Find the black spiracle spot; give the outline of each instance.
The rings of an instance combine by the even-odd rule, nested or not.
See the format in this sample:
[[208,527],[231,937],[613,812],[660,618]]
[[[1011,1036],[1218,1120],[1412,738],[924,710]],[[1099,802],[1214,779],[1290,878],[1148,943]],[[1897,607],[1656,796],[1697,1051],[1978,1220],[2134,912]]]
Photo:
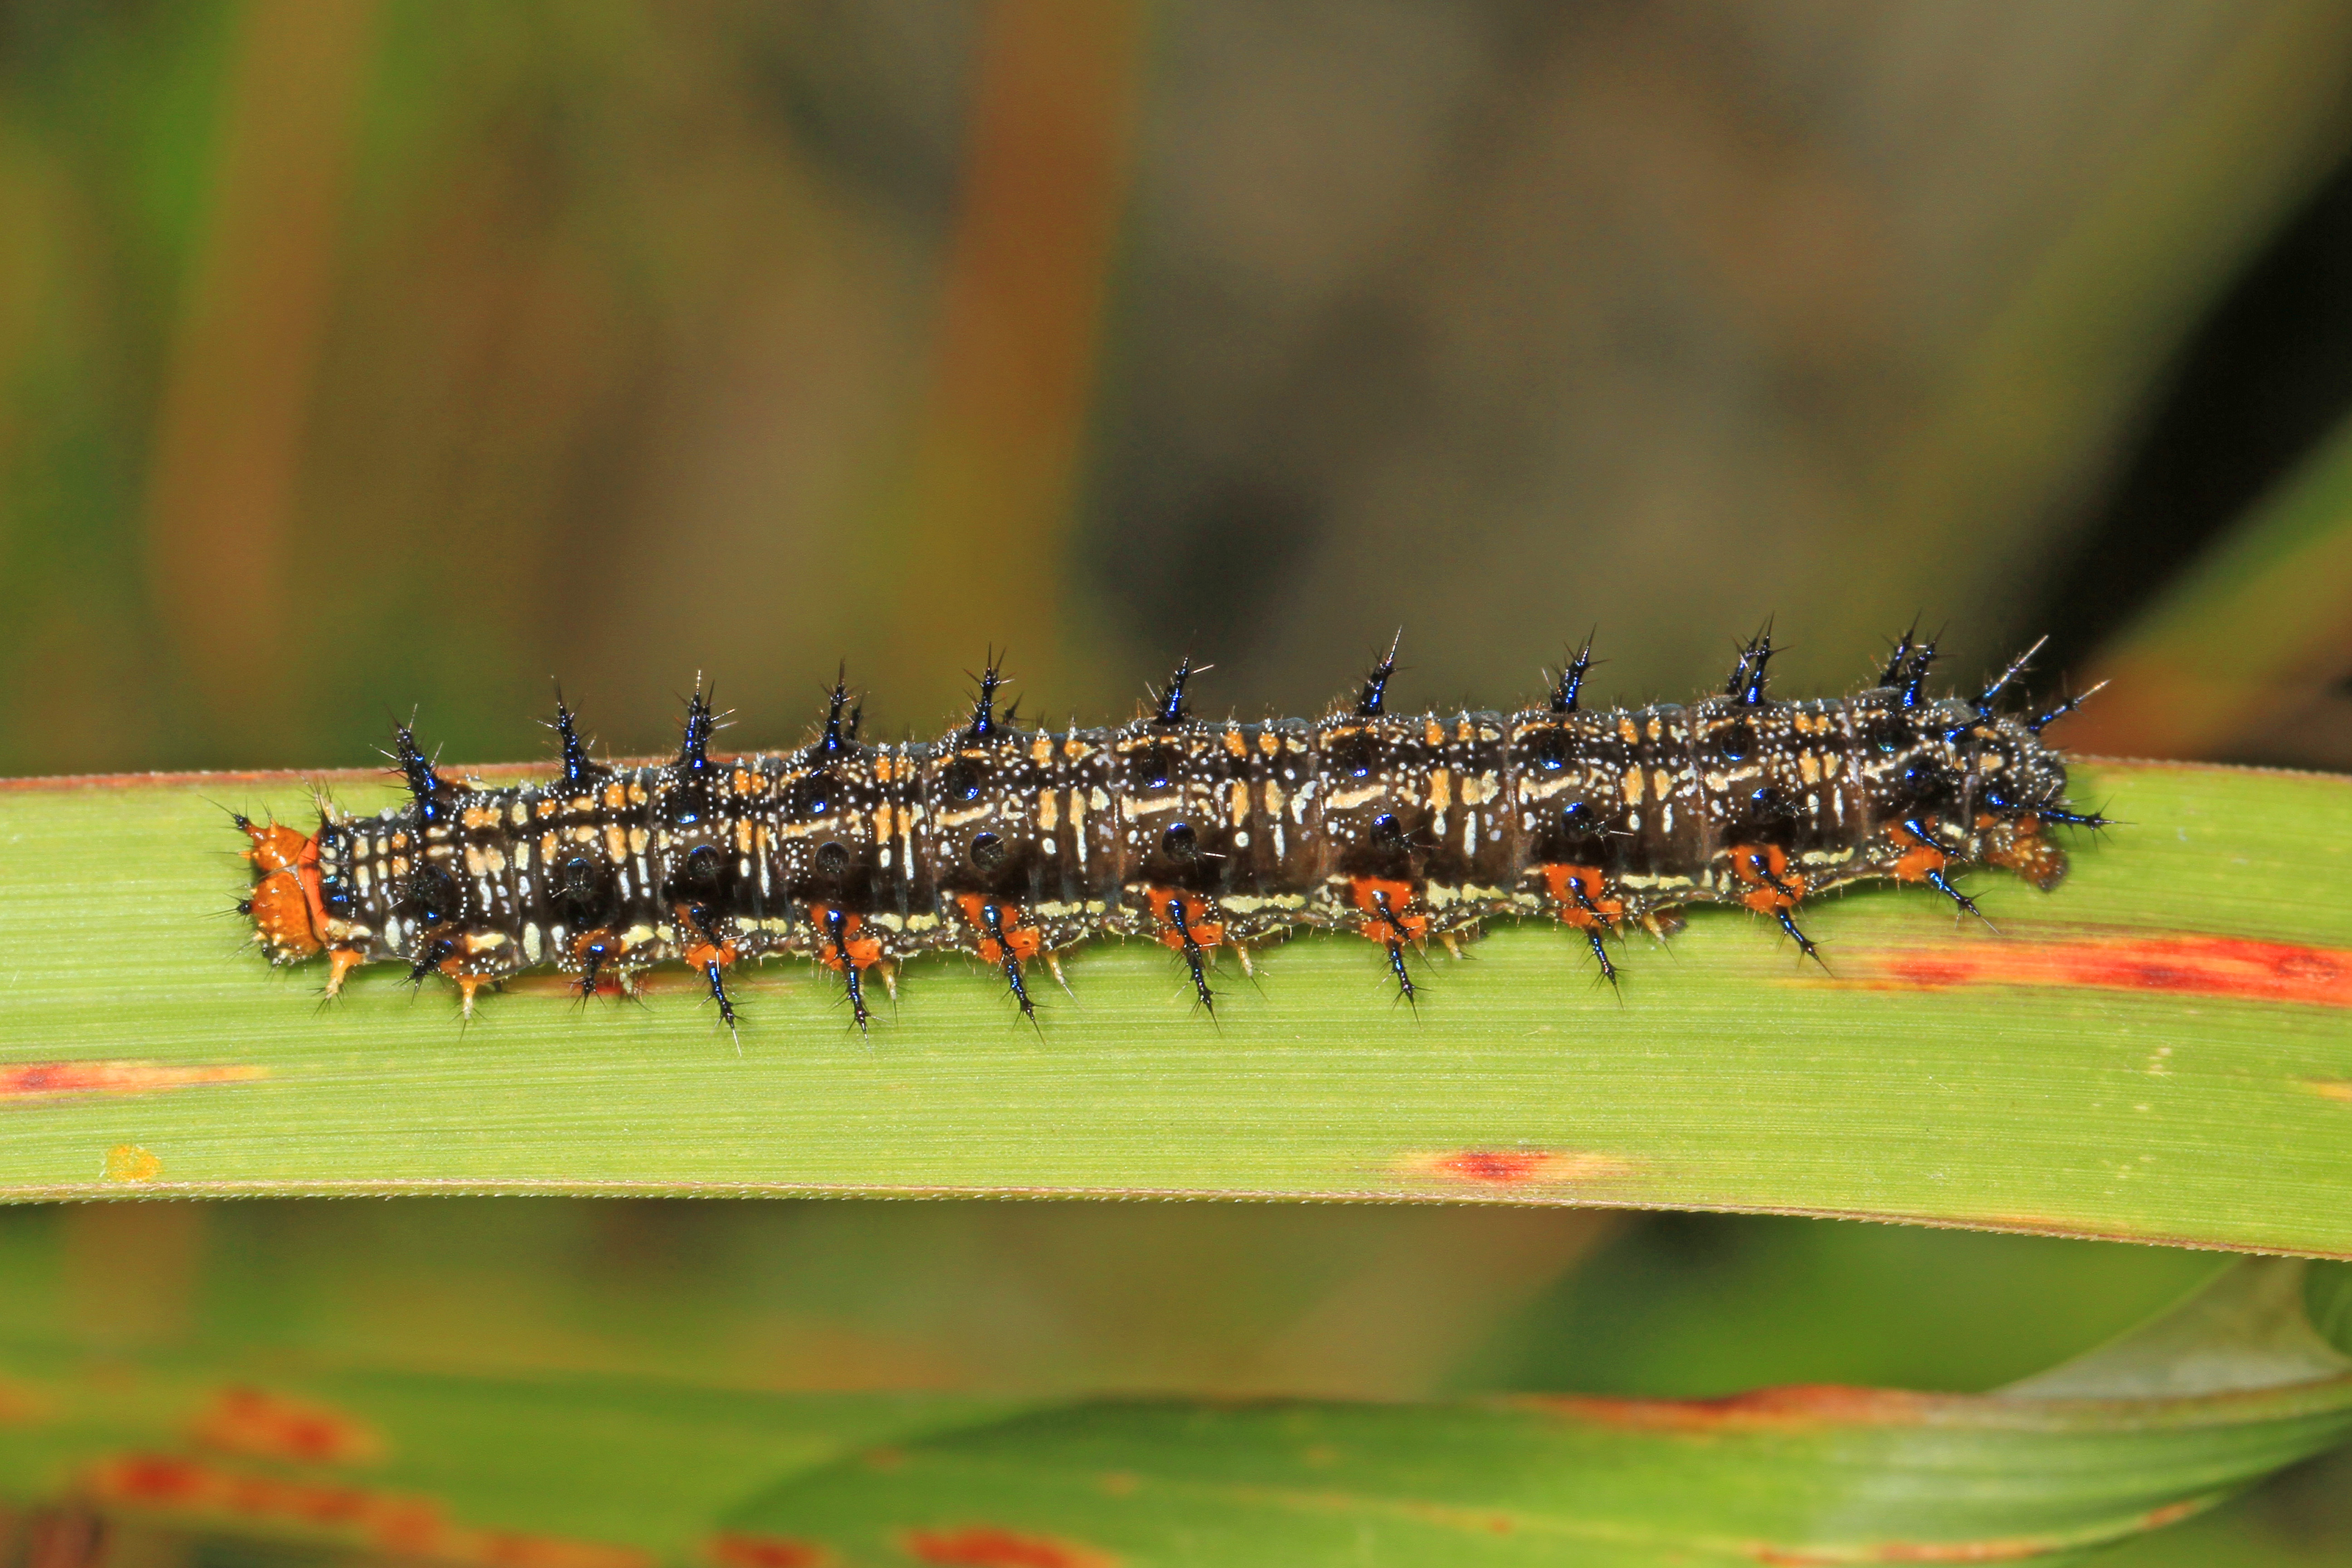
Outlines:
[[1139,791],[1156,791],[1167,788],[1178,772],[1178,759],[1171,750],[1162,747],[1152,747],[1136,753],[1129,759],[1129,771],[1131,788]]
[[340,918],[348,918],[352,905],[351,889],[339,879],[334,880],[322,880],[320,886],[320,900],[322,907],[329,914]]
[[1754,790],[1749,796],[1750,814],[1758,819],[1768,820],[1784,818],[1793,815],[1791,807],[1778,789],[1770,785],[1764,785]]
[[817,871],[828,877],[838,877],[847,868],[850,857],[846,847],[838,840],[826,840],[814,850],[814,859]]
[[939,776],[943,797],[950,801],[971,802],[980,796],[982,783],[980,771],[968,762],[960,759],[948,764]]
[[720,852],[715,846],[702,845],[694,848],[684,857],[670,878],[673,892],[700,897],[709,895],[718,889],[724,873],[724,861]]
[[1917,760],[1905,766],[1901,780],[1902,789],[1906,795],[1915,800],[1933,799],[1948,792],[1958,780],[1949,770],[1932,761]]
[[993,869],[1003,863],[1006,855],[1006,847],[1003,840],[995,833],[984,831],[974,835],[969,846],[969,857],[974,866],[983,870]]
[[836,789],[835,782],[829,774],[821,772],[810,774],[795,782],[791,790],[787,806],[788,813],[795,821],[822,816],[832,810]]
[[1866,739],[1880,753],[1892,754],[1902,750],[1910,737],[1908,727],[1892,717],[1883,717],[1873,721],[1867,728]]
[[694,826],[702,819],[707,805],[702,788],[697,784],[668,789],[660,796],[660,808],[663,820],[673,826]]
[[1736,763],[1745,760],[1754,748],[1755,737],[1750,726],[1744,721],[1727,725],[1714,737],[1718,756],[1727,761]]
[[1581,801],[1570,802],[1563,807],[1560,814],[1561,826],[1564,832],[1572,836],[1586,836],[1597,833],[1602,825],[1600,815],[1591,804]]
[[1527,759],[1533,767],[1542,772],[1558,772],[1568,764],[1572,756],[1574,748],[1568,735],[1559,729],[1549,729],[1537,732],[1527,740],[1524,749]]
[[1369,837],[1376,847],[1391,849],[1403,846],[1407,837],[1406,830],[1394,814],[1382,813],[1372,819],[1369,828]]
[[1192,861],[1198,858],[1200,849],[1197,833],[1189,823],[1180,822],[1169,826],[1161,837],[1161,852],[1171,858],[1181,861]]
[[462,892],[456,879],[441,867],[428,864],[411,870],[402,889],[401,906],[415,922],[425,925],[436,925],[457,920],[463,911]]
[[1334,766],[1347,776],[1360,779],[1370,776],[1380,765],[1381,752],[1380,744],[1373,737],[1360,732],[1342,738],[1328,752]]
[[575,855],[563,861],[557,870],[555,879],[556,889],[560,897],[574,902],[594,899],[600,890],[601,874],[597,863],[587,857]]

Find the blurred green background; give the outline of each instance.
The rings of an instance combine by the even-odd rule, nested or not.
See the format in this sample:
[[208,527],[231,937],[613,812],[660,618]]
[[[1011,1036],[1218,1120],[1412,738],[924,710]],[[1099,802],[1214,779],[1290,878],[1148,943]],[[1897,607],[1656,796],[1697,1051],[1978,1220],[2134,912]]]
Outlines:
[[[2344,291],[2352,18],[2340,5],[2179,0],[2037,6],[1470,4],[743,3],[110,0],[0,8],[0,772],[366,764],[398,710],[462,762],[539,755],[552,676],[622,752],[662,746],[698,670],[715,678],[747,747],[794,741],[845,658],[881,733],[934,732],[990,647],[1008,647],[1028,714],[1119,718],[1181,650],[1217,664],[1203,706],[1311,710],[1403,625],[1408,700],[1507,703],[1594,626],[1606,696],[1680,698],[1776,614],[1790,686],[1844,688],[1915,614],[1946,633],[1958,679],[2048,628],[2074,670],[2315,442],[2349,402]],[[2241,733],[2205,751],[2285,755],[2290,741]]]
[[[1837,5],[835,0],[14,0],[0,6],[0,773],[368,765],[397,711],[461,763],[541,755],[553,676],[615,752],[659,749],[698,671],[713,677],[744,748],[793,742],[845,658],[882,735],[936,731],[989,647],[1008,647],[1027,718],[1118,719],[1179,652],[1214,663],[1202,707],[1312,711],[1402,624],[1405,702],[1505,704],[1592,626],[1607,699],[1675,698],[1722,673],[1734,638],[1777,616],[1789,687],[1845,688],[1916,613],[1967,678],[2046,628],[2058,669],[2117,681],[2072,738],[2095,749],[2352,767],[2352,568],[2342,494],[2265,535],[2263,500],[2331,461],[2352,393],[2352,9],[2289,0],[2082,0],[2068,5]],[[2207,1259],[2155,1250],[1749,1218],[1152,1206],[509,1203],[26,1209],[0,1216],[0,1317],[144,1345],[231,1335],[458,1366],[635,1367],[784,1387],[1167,1388],[1406,1394],[1505,1386],[1706,1393],[1794,1379],[1984,1388],[2095,1342],[2202,1277]],[[2341,1460],[2280,1482],[2256,1505],[2126,1549],[2142,1561],[2340,1561],[2352,1543]]]

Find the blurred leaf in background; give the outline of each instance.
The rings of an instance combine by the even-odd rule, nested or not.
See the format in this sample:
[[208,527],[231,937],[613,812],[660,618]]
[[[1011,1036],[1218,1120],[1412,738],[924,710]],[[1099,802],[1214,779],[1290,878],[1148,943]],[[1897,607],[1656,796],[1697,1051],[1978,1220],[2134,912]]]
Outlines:
[[1010,643],[1034,712],[1115,715],[1180,646],[1221,663],[1207,702],[1311,708],[1400,620],[1420,691],[1496,702],[1598,620],[1612,692],[1674,695],[1716,672],[1728,637],[1777,611],[1795,681],[1840,688],[1915,611],[1948,625],[1962,664],[1986,664],[2051,615],[2033,574],[2063,554],[2200,314],[2342,156],[2352,29],[2330,4],[2082,5],[2057,12],[1428,5],[1111,7],[1071,4],[435,4],[424,0],[195,0],[0,13],[0,769],[364,763],[390,710],[421,705],[458,756],[526,755],[553,674],[626,752],[659,743],[674,694],[706,669],[743,712],[743,743],[791,740],[837,658],[879,680],[870,710],[885,733],[936,724],[984,648]]

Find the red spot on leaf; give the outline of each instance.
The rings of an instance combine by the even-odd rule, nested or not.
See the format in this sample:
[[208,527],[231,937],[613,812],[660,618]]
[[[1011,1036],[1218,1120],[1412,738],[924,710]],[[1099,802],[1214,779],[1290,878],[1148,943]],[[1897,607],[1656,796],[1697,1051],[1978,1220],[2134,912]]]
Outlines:
[[334,1483],[303,1481],[173,1456],[129,1454],[100,1460],[84,1475],[84,1489],[94,1502],[218,1521],[222,1517],[314,1530],[341,1541],[369,1546],[386,1552],[483,1568],[656,1568],[653,1555],[635,1548],[563,1537],[467,1527],[452,1520],[435,1498]]
[[373,1462],[383,1458],[383,1441],[374,1430],[356,1418],[325,1406],[295,1400],[251,1388],[236,1387],[222,1390],[192,1426],[191,1436],[205,1446],[242,1455],[308,1464],[344,1465]]
[[466,1552],[463,1560],[492,1568],[648,1568],[653,1560],[646,1554],[632,1549],[559,1537],[508,1531],[461,1531],[461,1538],[470,1537],[471,1550]]
[[1116,1568],[1118,1559],[1108,1553],[1058,1538],[1018,1533],[996,1526],[978,1525],[940,1531],[914,1531],[903,1537],[907,1550],[920,1562],[960,1568]]
[[1471,1181],[1501,1184],[1514,1184],[1538,1179],[1549,1159],[1542,1154],[1516,1152],[1471,1150],[1440,1157],[1432,1163],[1440,1173]]
[[832,1553],[822,1545],[780,1537],[732,1531],[711,1536],[705,1543],[705,1556],[721,1568],[822,1568],[832,1560]]
[[128,1503],[165,1506],[194,1501],[203,1495],[209,1472],[205,1468],[185,1458],[154,1456],[132,1456],[119,1459],[102,1472],[102,1495]]
[[1488,1187],[1507,1187],[1583,1183],[1625,1175],[1632,1168],[1628,1162],[1603,1154],[1565,1151],[1473,1149],[1405,1154],[1396,1163],[1399,1174]]
[[136,1094],[211,1084],[247,1081],[266,1078],[269,1069],[257,1064],[184,1065],[139,1060],[0,1061],[0,1100],[48,1099],[79,1094]]
[[2081,987],[2352,1008],[2352,952],[2221,937],[2177,935],[2094,937],[2042,941],[2021,938],[1958,942],[1930,950],[1895,948],[1850,950],[1841,961],[1841,973],[1878,983],[1937,989],[1973,984]]

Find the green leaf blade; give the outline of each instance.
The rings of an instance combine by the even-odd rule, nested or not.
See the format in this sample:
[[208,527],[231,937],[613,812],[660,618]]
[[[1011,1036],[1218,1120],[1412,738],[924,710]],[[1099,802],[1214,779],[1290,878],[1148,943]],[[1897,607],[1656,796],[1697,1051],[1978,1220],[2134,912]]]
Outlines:
[[[299,789],[215,784],[0,790],[0,1081],[12,1136],[0,1145],[0,1189],[16,1197],[174,1193],[586,1192],[1161,1194],[1646,1205],[1833,1215],[2352,1257],[2352,786],[2341,780],[2209,768],[2106,764],[2081,769],[2084,794],[2131,824],[2077,845],[2075,875],[2049,896],[1992,875],[1970,883],[2002,935],[1958,926],[1929,893],[1887,888],[1807,909],[1832,973],[1809,971],[1767,921],[1705,910],[1670,949],[1627,943],[1622,997],[1598,984],[1571,934],[1535,922],[1494,931],[1460,963],[1431,955],[1418,1012],[1394,1005],[1371,943],[1307,937],[1266,953],[1256,984],[1223,972],[1219,1017],[1200,1016],[1171,956],[1153,946],[1092,943],[1069,962],[1078,1001],[1049,997],[1041,1032],[1018,1026],[996,977],[952,958],[914,965],[868,1041],[847,1028],[835,979],[807,965],[769,965],[740,982],[747,1022],[740,1052],[680,973],[638,1005],[569,1002],[547,984],[493,997],[461,1028],[450,996],[375,971],[321,1009],[314,967],[271,973],[236,948],[235,841],[204,795],[299,818]],[[129,1077],[79,1089],[58,1068]]]

